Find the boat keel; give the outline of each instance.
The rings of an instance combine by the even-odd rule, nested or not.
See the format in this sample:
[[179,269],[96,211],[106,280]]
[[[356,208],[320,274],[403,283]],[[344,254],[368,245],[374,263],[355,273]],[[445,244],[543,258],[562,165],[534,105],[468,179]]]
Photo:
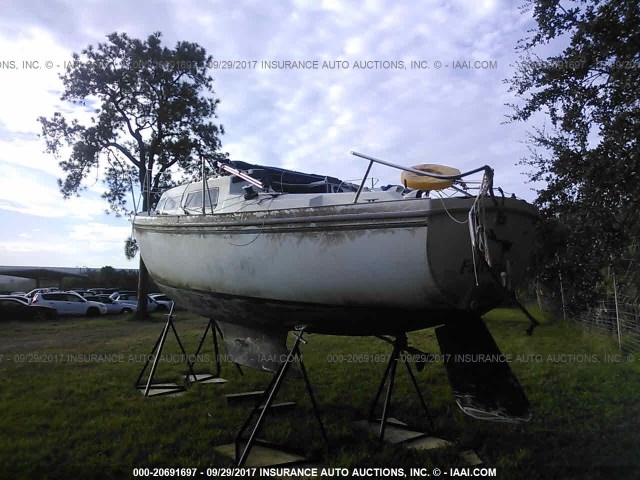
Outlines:
[[464,413],[478,419],[500,422],[517,423],[525,422],[531,419],[530,404],[521,386],[485,324],[478,315],[469,314],[436,329],[436,336],[445,361],[446,372],[457,403]]

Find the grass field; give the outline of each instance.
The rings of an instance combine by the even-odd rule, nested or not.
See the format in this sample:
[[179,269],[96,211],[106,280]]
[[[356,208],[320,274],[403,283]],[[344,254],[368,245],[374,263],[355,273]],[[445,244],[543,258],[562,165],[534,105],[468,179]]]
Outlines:
[[[512,367],[527,392],[535,416],[530,423],[519,425],[487,423],[464,416],[455,406],[442,363],[433,363],[416,375],[435,419],[435,435],[453,442],[453,447],[422,453],[378,442],[375,438],[353,428],[351,422],[365,417],[385,365],[381,362],[332,362],[328,356],[357,359],[359,354],[390,354],[390,346],[374,338],[308,336],[309,343],[301,348],[332,446],[320,464],[330,467],[378,466],[460,468],[459,452],[473,448],[487,466],[497,468],[498,478],[636,478],[640,473],[640,366],[638,358],[616,357],[617,346],[614,341],[563,322],[546,319],[530,338],[523,333],[527,323],[515,310],[495,310],[484,318],[505,355],[511,355]],[[151,322],[133,322],[126,318],[62,319],[49,323],[7,322],[0,325],[0,478],[35,477],[70,478],[71,466],[83,466],[83,476],[130,475],[133,466],[196,467],[232,465],[231,460],[216,453],[211,447],[230,442],[251,407],[226,405],[224,394],[265,388],[271,376],[246,369],[243,378],[231,364],[223,364],[223,376],[230,381],[224,385],[194,385],[180,397],[143,398],[132,386],[165,320],[158,316]],[[301,384],[289,382],[279,397],[300,401],[297,410],[271,417],[262,436],[323,456],[322,443]],[[404,370],[399,370],[392,415],[414,425],[428,427]],[[176,324],[188,352],[194,352],[206,321],[181,311]],[[439,352],[432,329],[410,334],[410,343],[428,352]],[[186,369],[183,363],[160,362],[157,378],[175,382]],[[170,336],[164,354],[178,353],[177,343]],[[204,362],[198,366],[203,371],[213,366]]]

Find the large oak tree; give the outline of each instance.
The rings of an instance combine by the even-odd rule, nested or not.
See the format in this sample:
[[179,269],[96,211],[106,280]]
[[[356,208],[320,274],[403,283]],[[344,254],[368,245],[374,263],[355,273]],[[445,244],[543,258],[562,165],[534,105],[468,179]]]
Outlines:
[[[640,6],[637,0],[528,0],[525,11],[532,12],[537,25],[519,45],[521,57],[516,73],[508,82],[521,102],[513,106],[512,121],[528,121],[545,116],[548,124],[532,130],[530,137],[532,155],[523,161],[531,167],[530,178],[545,185],[538,192],[537,203],[550,226],[564,230],[553,236],[564,240],[547,247],[541,276],[558,278],[558,271],[574,286],[575,304],[587,304],[600,280],[602,271],[628,253],[638,231],[640,203]],[[537,52],[551,49],[559,51],[558,55],[539,56]]]
[[[214,123],[217,103],[212,87],[213,80],[207,73],[211,58],[201,46],[181,40],[173,49],[161,46],[161,35],[158,31],[142,41],[121,33],[113,33],[107,36],[108,41],[82,50],[81,54],[75,53],[64,74],[60,75],[64,88],[61,99],[78,107],[80,112],[90,105],[93,109],[93,116],[85,122],[56,112],[51,118],[39,117],[47,151],[61,158],[60,165],[67,176],[57,181],[64,198],[80,194],[86,187],[84,179],[95,172],[101,175],[106,188],[102,196],[116,215],[131,213],[127,201],[133,185],[142,193],[138,211],[148,211],[163,188],[172,184],[172,174],[179,172],[194,173],[199,170],[201,155],[211,161],[226,156],[220,152],[223,127]],[[140,257],[138,318],[146,316],[148,271]],[[134,255],[135,249],[129,239],[125,249],[128,256]]]

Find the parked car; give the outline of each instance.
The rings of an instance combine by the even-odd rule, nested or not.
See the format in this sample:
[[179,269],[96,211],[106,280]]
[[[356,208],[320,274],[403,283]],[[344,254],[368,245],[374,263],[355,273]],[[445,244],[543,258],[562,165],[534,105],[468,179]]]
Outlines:
[[12,298],[20,300],[24,302],[29,303],[30,299],[25,295],[18,295],[11,293],[13,294],[7,295],[2,295],[3,298]]
[[43,306],[34,305],[30,305],[26,300],[22,300],[11,296],[0,296],[0,320],[4,321],[15,320],[32,320],[41,321],[57,317],[57,313],[55,309]]
[[88,301],[80,295],[74,292],[58,292],[37,293],[31,302],[32,305],[41,305],[53,308],[61,315],[76,315],[97,316],[108,313],[105,305],[98,302]]
[[26,297],[28,293],[20,291],[15,291],[17,292],[11,292],[10,295],[13,296],[17,296]]
[[87,290],[83,288],[72,288],[74,289],[70,289],[69,291],[77,293],[82,296],[84,297]]
[[114,288],[101,288],[95,287],[97,288],[91,288],[87,289],[87,292],[91,292],[92,294],[97,295],[105,294],[110,295],[113,293],[118,291],[118,289]]
[[169,311],[174,303],[168,296],[162,293],[152,293],[148,296],[156,302],[158,306],[158,310]]
[[[136,310],[138,301],[137,292],[129,291],[121,291],[110,295],[111,299],[125,305],[131,306],[131,311]],[[158,309],[158,305],[153,299],[148,296],[147,312],[152,312]]]
[[107,314],[123,314],[132,312],[135,308],[129,304],[120,302],[116,300],[111,299],[109,295],[104,294],[100,295],[85,296],[86,300],[98,302],[104,304],[107,309]]
[[137,291],[133,290],[117,290],[108,295],[113,299],[115,299],[121,297],[125,298],[130,297],[137,297]]
[[33,299],[36,294],[39,293],[46,293],[50,292],[59,291],[59,289],[54,287],[49,287],[45,288],[37,288],[30,291],[25,295],[30,299]]

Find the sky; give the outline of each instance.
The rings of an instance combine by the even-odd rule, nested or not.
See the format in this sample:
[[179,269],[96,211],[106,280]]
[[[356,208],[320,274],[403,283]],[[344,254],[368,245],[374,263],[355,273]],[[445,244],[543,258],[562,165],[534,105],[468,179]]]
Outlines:
[[[530,12],[522,12],[515,0],[427,0],[411,2],[368,0],[362,2],[329,0],[233,1],[160,0],[151,2],[44,0],[0,0],[0,265],[137,268],[138,260],[128,261],[124,255],[124,239],[132,233],[129,218],[105,214],[108,204],[99,196],[105,189],[99,177],[89,178],[81,197],[64,200],[55,181],[63,176],[58,160],[46,152],[37,117],[51,117],[55,111],[86,118],[87,114],[60,100],[63,85],[58,76],[73,53],[106,40],[108,33],[121,32],[142,40],[155,31],[163,32],[163,44],[172,48],[179,40],[199,43],[214,59],[210,72],[219,104],[217,121],[226,128],[221,147],[233,159],[356,180],[362,177],[368,163],[349,154],[353,150],[406,166],[427,163],[451,165],[463,171],[487,164],[495,168],[495,184],[525,200],[534,201],[536,184],[527,183],[526,168],[518,162],[527,155],[526,135],[532,125],[504,123],[511,109],[505,104],[517,102],[504,80],[513,76],[518,55],[514,47],[534,25]],[[383,184],[399,182],[398,171],[376,165],[371,174]],[[283,61],[302,61],[313,68],[303,70],[284,67]],[[263,62],[281,62],[268,69]]]

